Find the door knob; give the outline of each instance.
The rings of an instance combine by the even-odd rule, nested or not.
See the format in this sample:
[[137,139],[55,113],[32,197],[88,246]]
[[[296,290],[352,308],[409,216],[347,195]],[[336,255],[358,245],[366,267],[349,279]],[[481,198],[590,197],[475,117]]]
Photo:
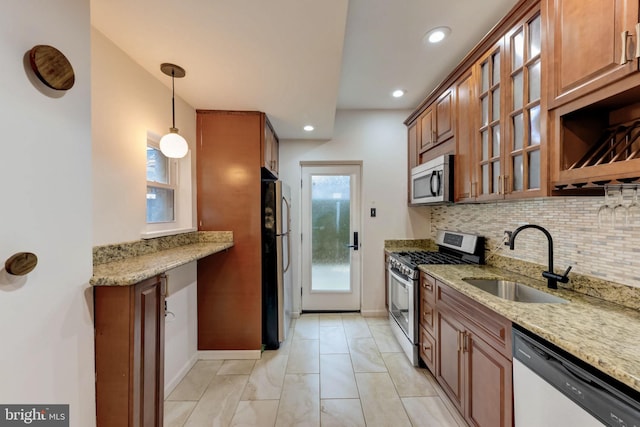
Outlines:
[[359,249],[358,232],[353,232],[353,244],[351,245],[347,245],[347,247],[352,248],[355,250],[357,250]]

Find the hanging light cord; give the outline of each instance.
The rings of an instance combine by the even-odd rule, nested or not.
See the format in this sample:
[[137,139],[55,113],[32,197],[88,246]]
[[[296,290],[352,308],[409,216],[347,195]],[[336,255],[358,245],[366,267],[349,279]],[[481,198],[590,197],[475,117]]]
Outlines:
[[172,74],[171,72],[172,78],[172,128],[175,129],[175,85],[174,83],[175,69],[172,69]]

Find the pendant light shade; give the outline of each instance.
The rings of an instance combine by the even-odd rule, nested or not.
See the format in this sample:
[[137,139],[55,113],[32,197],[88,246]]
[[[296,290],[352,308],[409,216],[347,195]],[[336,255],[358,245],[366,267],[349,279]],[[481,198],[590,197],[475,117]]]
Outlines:
[[187,154],[188,150],[188,145],[186,140],[178,133],[178,129],[174,128],[170,128],[170,132],[164,135],[160,140],[159,144],[161,152],[167,157],[172,158],[182,158]]
[[164,63],[160,65],[163,73],[172,77],[172,126],[169,130],[169,133],[166,134],[161,138],[159,143],[161,152],[167,157],[172,158],[183,158],[187,153],[189,148],[187,142],[178,132],[178,130],[175,126],[175,97],[174,78],[183,78],[186,74],[184,69],[176,65],[168,63]]

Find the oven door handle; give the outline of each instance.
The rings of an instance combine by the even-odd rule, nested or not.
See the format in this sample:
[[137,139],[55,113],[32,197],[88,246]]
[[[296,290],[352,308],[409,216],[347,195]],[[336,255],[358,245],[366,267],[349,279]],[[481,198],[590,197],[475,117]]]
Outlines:
[[410,289],[413,285],[413,281],[409,278],[403,275],[398,274],[396,271],[391,268],[390,270],[390,274],[406,289]]

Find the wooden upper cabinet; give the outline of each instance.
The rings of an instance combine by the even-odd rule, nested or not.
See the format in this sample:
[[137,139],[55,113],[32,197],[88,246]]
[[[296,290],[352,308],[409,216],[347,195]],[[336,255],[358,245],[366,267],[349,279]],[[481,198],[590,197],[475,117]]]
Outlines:
[[461,77],[455,86],[456,96],[456,107],[454,111],[456,118],[456,154],[454,163],[455,171],[455,194],[454,199],[456,202],[475,201],[476,186],[477,185],[474,166],[474,151],[475,129],[474,120],[475,116],[474,105],[475,79],[471,68],[466,74]]
[[465,164],[465,157],[473,159],[471,171],[461,177],[465,182],[457,182],[458,200],[471,200],[480,201],[544,196],[548,193],[546,129],[546,101],[541,94],[546,80],[542,72],[542,20],[540,8],[536,6],[527,11],[517,23],[476,63],[473,73],[477,76],[474,95],[476,102],[475,124],[477,131],[471,141],[472,147],[464,147],[462,139],[456,144]]
[[407,201],[410,205],[411,201],[411,172],[412,168],[418,165],[419,153],[419,120],[415,120],[412,124],[408,126],[408,157],[407,180]]
[[409,145],[418,138],[416,163],[420,164],[438,155],[455,151],[454,202],[480,202],[504,199],[547,196],[550,190],[548,169],[550,152],[547,143],[547,84],[546,65],[549,40],[546,34],[547,24],[545,5],[535,0],[521,0],[494,28],[404,123],[415,128],[409,135]]
[[549,108],[554,108],[605,86],[638,70],[638,60],[636,54],[640,36],[636,29],[639,18],[639,0],[544,0],[548,11],[549,63]]
[[448,140],[454,136],[454,115],[453,111],[454,103],[454,89],[448,89],[419,116],[420,144],[419,152],[422,153]]
[[454,135],[454,122],[455,116],[453,112],[454,100],[454,91],[452,87],[443,93],[438,99],[435,104],[435,118],[436,128],[435,130],[436,134],[435,143],[438,144],[443,142],[453,137]]
[[264,133],[262,143],[262,151],[263,157],[262,166],[269,170],[276,178],[278,176],[279,168],[279,141],[268,120],[264,114]]
[[543,196],[548,193],[546,133],[546,103],[541,90],[546,79],[542,72],[542,17],[539,9],[535,8],[505,36],[505,50],[507,71],[505,79],[506,90],[504,138],[504,172],[503,191],[505,198],[514,198]]
[[502,152],[503,114],[502,77],[503,63],[503,40],[501,39],[495,46],[485,53],[475,65],[475,72],[478,77],[476,93],[478,107],[476,121],[477,136],[474,140],[475,146],[473,150],[475,154],[476,194],[476,200],[489,200],[503,198],[504,193],[503,158]]
[[421,135],[420,140],[420,153],[429,149],[435,144],[436,138],[436,125],[434,117],[435,115],[435,110],[433,106],[431,106],[421,115],[419,119],[420,123],[420,131]]
[[408,166],[409,174],[413,167],[418,166],[418,149],[419,151],[418,142],[418,126],[419,122],[415,120],[408,128]]

